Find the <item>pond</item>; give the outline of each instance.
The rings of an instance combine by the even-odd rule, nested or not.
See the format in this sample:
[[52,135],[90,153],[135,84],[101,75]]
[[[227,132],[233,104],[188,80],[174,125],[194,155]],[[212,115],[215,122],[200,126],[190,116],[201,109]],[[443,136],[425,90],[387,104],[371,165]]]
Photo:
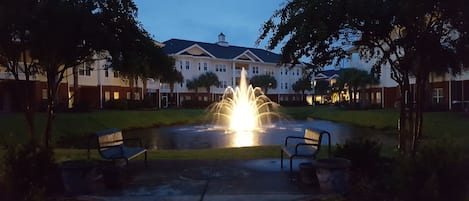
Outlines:
[[[291,120],[289,121],[282,121],[260,131],[250,132],[227,132],[222,129],[216,129],[212,124],[191,125],[187,125],[156,128],[140,129],[128,131],[123,134],[128,138],[137,137],[141,138],[144,145],[150,149],[199,149],[214,148],[237,147],[257,146],[266,145],[282,145],[286,136],[303,136],[305,128],[318,128],[327,131],[331,134],[331,145],[344,143],[347,139],[361,137],[373,138],[383,142],[391,140],[391,136],[385,135],[379,131],[371,129],[356,127],[345,124],[322,120]],[[323,138],[323,143],[328,143]]]

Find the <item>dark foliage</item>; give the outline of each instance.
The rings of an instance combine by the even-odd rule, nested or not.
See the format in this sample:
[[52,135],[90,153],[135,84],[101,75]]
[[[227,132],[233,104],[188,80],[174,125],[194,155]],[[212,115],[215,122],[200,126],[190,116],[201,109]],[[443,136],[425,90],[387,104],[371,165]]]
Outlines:
[[205,101],[190,100],[186,100],[182,102],[182,106],[183,108],[198,109],[203,109],[207,108],[215,102]]
[[455,201],[467,200],[469,185],[469,161],[466,154],[458,147],[451,143],[446,142],[432,143],[422,146],[414,157],[404,157],[399,160],[396,170],[395,192],[398,192],[400,200],[410,201],[413,200],[440,201],[450,200]]
[[6,185],[8,191],[14,199],[12,200],[20,200],[37,201],[46,200],[47,196],[60,190],[61,188],[60,178],[58,174],[58,167],[54,161],[52,149],[41,146],[32,141],[26,144],[8,147],[5,157],[5,170],[4,170]]
[[359,139],[349,140],[343,145],[338,145],[334,152],[334,156],[349,159],[352,163],[350,170],[350,176],[349,180],[350,184],[350,189],[347,195],[347,200],[359,200],[364,201],[385,200],[390,197],[389,191],[390,187],[389,176],[392,171],[392,161],[381,156],[381,151],[382,145],[376,141],[360,138]]
[[297,107],[306,106],[307,104],[307,102],[305,101],[280,101],[280,105],[282,106],[289,107]]

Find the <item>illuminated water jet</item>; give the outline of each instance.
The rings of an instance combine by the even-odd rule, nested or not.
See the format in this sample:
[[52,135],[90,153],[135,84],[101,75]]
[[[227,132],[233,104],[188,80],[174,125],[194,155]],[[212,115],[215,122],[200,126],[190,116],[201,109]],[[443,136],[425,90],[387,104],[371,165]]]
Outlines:
[[252,85],[248,85],[246,77],[247,73],[244,68],[241,70],[240,83],[236,88],[230,87],[226,88],[221,101],[215,104],[211,109],[212,113],[215,117],[215,124],[231,132],[240,132],[244,133],[252,131],[261,131],[267,127],[272,126],[272,118],[279,115],[274,111],[276,104],[269,99],[262,91],[260,87],[252,87]]

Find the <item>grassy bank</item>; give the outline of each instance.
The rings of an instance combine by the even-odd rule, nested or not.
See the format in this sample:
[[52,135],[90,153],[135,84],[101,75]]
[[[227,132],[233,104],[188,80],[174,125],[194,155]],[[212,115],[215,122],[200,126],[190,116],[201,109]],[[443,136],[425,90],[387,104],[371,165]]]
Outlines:
[[[155,111],[104,111],[85,113],[58,113],[55,119],[53,134],[55,140],[63,138],[79,138],[85,135],[111,128],[129,129],[155,127],[172,125],[177,124],[189,124],[207,122],[207,115],[205,110],[189,109],[167,109]],[[333,121],[346,123],[358,126],[367,127],[381,130],[391,134],[396,134],[397,128],[398,112],[395,110],[343,110],[327,106],[319,106],[313,107],[295,107],[281,108],[280,112],[294,119],[304,119],[308,118],[329,120]],[[465,134],[469,128],[469,118],[467,114],[448,112],[432,112],[424,114],[424,136],[436,139],[444,137],[449,137],[456,138],[460,141],[469,143],[469,136]],[[0,131],[0,141],[5,144],[24,142],[26,138],[25,132],[26,127],[23,115],[20,113],[13,113],[11,114],[0,114],[0,120],[2,129]],[[42,132],[45,119],[45,113],[40,113],[36,115],[37,132]]]
[[[399,111],[390,109],[380,110],[344,110],[328,106],[317,106],[315,107],[285,108],[285,113],[308,118],[328,120],[338,122],[345,123],[357,126],[367,127],[384,131],[387,133],[395,135],[397,132],[397,124],[399,117]],[[426,112],[424,115],[423,133],[425,139],[439,139],[448,138],[461,143],[469,143],[469,135],[466,134],[469,129],[469,115],[464,113],[452,112]]]
[[[81,136],[112,128],[119,128],[125,130],[139,128],[143,128],[165,126],[177,124],[190,124],[204,122],[206,118],[206,114],[204,110],[178,109],[167,109],[169,110],[147,111],[101,111],[85,113],[58,113],[55,118],[54,122],[53,135],[55,140],[65,137]],[[24,142],[26,138],[26,124],[22,113],[0,114],[0,120],[2,127],[0,131],[0,139],[2,142],[11,143]],[[46,114],[39,112],[36,116],[36,130],[39,134],[43,132],[46,118]]]
[[[152,150],[148,152],[148,160],[164,160],[166,159],[171,160],[205,159],[248,159],[271,158],[275,158],[279,157],[280,151],[279,146],[259,146],[255,147],[229,148],[205,149],[183,150]],[[55,154],[56,160],[59,162],[67,160],[76,159],[87,159],[87,151],[82,149],[55,149]],[[94,149],[91,153],[91,159],[102,159]],[[143,160],[143,154],[142,157],[138,157],[137,160]]]

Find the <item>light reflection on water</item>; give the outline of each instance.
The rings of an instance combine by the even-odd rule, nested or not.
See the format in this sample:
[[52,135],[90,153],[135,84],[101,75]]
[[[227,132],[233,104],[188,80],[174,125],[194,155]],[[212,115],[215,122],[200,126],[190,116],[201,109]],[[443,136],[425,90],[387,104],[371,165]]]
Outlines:
[[[301,121],[287,121],[265,126],[261,129],[257,129],[253,131],[236,132],[232,131],[227,131],[227,129],[209,124],[199,125],[190,125],[156,128],[132,130],[124,133],[125,137],[140,137],[146,146],[150,149],[195,149],[212,148],[235,147],[257,146],[266,145],[282,145],[286,136],[303,136],[305,128],[319,128],[327,131],[331,133],[331,145],[344,143],[346,139],[364,135],[368,135],[381,136],[377,139],[384,139],[388,136],[379,135],[379,131],[369,129],[359,128],[343,124],[328,121],[318,120],[303,120]],[[327,143],[326,140],[321,143]]]

